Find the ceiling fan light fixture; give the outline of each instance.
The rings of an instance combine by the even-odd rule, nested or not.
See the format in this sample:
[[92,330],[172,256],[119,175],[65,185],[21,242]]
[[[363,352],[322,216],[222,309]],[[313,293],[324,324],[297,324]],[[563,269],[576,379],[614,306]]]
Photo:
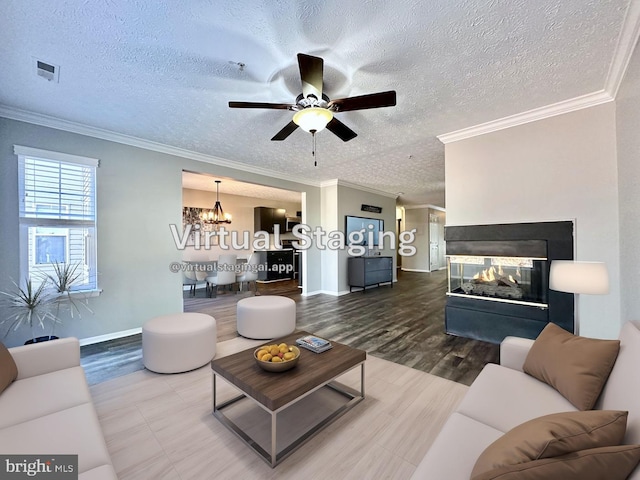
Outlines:
[[295,113],[293,117],[293,122],[307,132],[312,132],[317,133],[324,129],[329,122],[333,119],[333,113],[329,110],[325,108],[315,107],[309,107]]

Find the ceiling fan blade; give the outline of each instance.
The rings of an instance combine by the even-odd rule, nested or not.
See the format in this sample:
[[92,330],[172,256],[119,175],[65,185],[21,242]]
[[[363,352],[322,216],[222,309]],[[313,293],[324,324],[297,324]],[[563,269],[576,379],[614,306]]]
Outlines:
[[291,110],[295,106],[294,104],[274,103],[247,102],[246,102],[229,101],[229,108],[247,108],[270,109],[282,109]]
[[305,98],[311,94],[315,95],[318,100],[322,99],[323,85],[323,59],[321,58],[300,53],[297,55],[299,66],[300,74],[302,85],[302,91]]
[[377,93],[332,100],[329,102],[328,107],[332,110],[338,112],[358,110],[392,106],[396,105],[396,91],[388,91]]
[[357,136],[357,134],[342,122],[338,120],[334,117],[327,125],[326,128],[337,136],[345,142],[349,141]]
[[298,125],[292,121],[291,121],[282,129],[270,140],[275,141],[280,141],[284,140],[292,133],[298,128]]

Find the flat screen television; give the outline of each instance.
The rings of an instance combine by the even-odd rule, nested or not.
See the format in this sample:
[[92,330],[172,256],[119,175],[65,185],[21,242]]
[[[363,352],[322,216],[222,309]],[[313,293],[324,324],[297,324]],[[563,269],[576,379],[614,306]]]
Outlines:
[[[362,245],[371,248],[378,245],[379,239],[379,234],[384,231],[384,220],[378,219],[355,216],[351,216],[347,215],[345,219],[345,234],[346,238],[345,240],[347,244],[358,245]],[[351,242],[349,240],[351,232],[361,231],[364,230],[364,236],[361,242]],[[373,232],[373,243],[369,245],[369,232]]]

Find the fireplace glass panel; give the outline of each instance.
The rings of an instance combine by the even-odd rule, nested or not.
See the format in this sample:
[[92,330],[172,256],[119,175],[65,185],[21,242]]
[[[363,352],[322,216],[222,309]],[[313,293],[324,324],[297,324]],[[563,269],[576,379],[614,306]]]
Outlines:
[[490,256],[448,255],[447,260],[449,282],[447,295],[477,297],[488,300],[532,304],[543,307],[547,307],[547,287],[546,274],[548,270],[546,258]]

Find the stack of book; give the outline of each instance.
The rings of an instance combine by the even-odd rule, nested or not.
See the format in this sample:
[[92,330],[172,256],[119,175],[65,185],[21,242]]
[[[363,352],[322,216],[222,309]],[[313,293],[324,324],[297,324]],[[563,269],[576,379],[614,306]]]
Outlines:
[[307,335],[296,340],[296,344],[301,347],[309,350],[315,353],[321,353],[332,348],[332,344],[328,340],[311,335]]

